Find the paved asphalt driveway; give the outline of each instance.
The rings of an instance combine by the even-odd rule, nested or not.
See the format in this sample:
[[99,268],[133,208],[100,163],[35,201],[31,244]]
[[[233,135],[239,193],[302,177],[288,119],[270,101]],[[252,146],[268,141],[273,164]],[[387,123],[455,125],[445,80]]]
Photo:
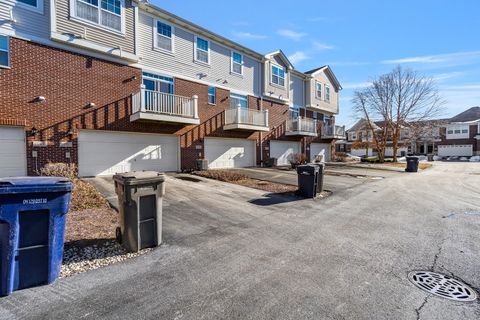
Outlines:
[[184,194],[178,194],[178,215],[211,217],[211,225],[167,239],[166,245],[144,256],[108,267],[62,280],[50,286],[20,291],[0,300],[0,319],[270,319],[480,319],[480,303],[458,303],[427,295],[409,283],[406,276],[408,271],[424,269],[447,273],[463,279],[478,290],[480,283],[480,165],[473,163],[436,163],[435,168],[416,174],[401,174],[354,187],[320,201],[291,199],[266,202],[269,198],[259,191],[213,181],[189,182],[171,178],[172,193],[183,189]]

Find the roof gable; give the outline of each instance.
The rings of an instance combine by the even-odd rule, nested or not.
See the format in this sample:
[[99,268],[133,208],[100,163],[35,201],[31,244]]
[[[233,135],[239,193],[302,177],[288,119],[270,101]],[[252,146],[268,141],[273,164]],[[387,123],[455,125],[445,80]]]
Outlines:
[[327,76],[335,87],[336,87],[337,90],[342,90],[342,87],[329,65],[325,65],[325,66],[318,68],[305,72],[305,74],[310,75],[313,77],[317,74],[321,72],[325,72]]
[[267,54],[264,56],[268,59],[272,59],[274,56],[278,56],[285,64],[289,70],[295,69],[294,68],[292,64],[289,60],[287,56],[284,54],[282,50],[277,50],[277,51]]
[[469,109],[455,116],[450,119],[450,122],[466,122],[480,120],[480,107],[476,106]]

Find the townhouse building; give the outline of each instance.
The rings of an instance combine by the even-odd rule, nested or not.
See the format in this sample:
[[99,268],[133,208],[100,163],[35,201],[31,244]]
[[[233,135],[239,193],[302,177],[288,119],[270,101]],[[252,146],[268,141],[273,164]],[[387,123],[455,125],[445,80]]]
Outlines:
[[344,135],[343,128],[335,125],[335,115],[339,110],[338,98],[341,87],[330,67],[326,66],[304,73],[297,71],[281,50],[263,55],[179,17],[143,1],[119,0],[0,0],[0,176],[34,174],[49,161],[76,163],[81,176],[105,175],[132,170],[180,171],[195,169],[196,159],[209,159],[209,168],[228,168],[260,165],[270,157],[276,157],[279,165],[287,163],[293,153],[305,153],[311,160],[321,154],[328,159],[332,156],[334,141]]
[[[420,155],[435,154],[441,157],[468,157],[480,155],[480,107],[473,107],[451,118],[419,121],[407,124],[405,124],[401,131],[397,155],[413,154]],[[360,119],[357,123],[346,131],[346,139],[336,141],[336,151],[348,153],[357,156],[372,156],[376,154],[373,141],[373,133],[382,131],[384,125],[382,121],[371,122],[370,126],[365,119]],[[393,150],[391,146],[391,133],[387,137],[387,143],[385,155],[389,157],[393,156]]]

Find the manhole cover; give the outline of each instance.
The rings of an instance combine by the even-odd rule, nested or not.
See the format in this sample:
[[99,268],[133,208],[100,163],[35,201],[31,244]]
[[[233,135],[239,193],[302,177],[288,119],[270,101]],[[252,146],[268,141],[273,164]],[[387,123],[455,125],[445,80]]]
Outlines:
[[415,271],[409,273],[408,277],[411,282],[421,289],[437,296],[456,301],[473,301],[477,299],[477,295],[474,290],[465,284],[446,275],[428,271]]

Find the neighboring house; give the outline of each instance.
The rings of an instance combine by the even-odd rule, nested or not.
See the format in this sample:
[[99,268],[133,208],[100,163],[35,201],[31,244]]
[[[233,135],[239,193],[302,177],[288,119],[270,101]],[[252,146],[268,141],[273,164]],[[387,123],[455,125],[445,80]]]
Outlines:
[[281,51],[263,55],[143,1],[117,0],[0,0],[0,135],[0,176],[34,174],[48,161],[78,163],[80,176],[106,175],[131,170],[181,171],[195,168],[195,159],[208,158],[211,168],[222,168],[256,166],[271,157],[277,158],[279,164],[286,164],[293,153],[304,153],[313,160],[318,154],[329,160],[335,140],[344,136],[343,128],[335,125],[335,115],[339,112],[338,97],[341,87],[328,65],[306,73],[298,72]]
[[[468,157],[476,155],[480,155],[480,107],[473,107],[449,119],[444,119],[420,121],[408,124],[403,127],[401,131],[401,136],[399,140],[399,147],[397,155],[412,154],[420,155],[435,154],[441,157],[462,156]],[[336,141],[336,151],[349,153],[353,155],[361,156],[365,155],[365,149],[355,149],[351,147],[357,142],[363,142],[368,141],[373,142],[372,138],[372,133],[365,119],[361,119],[351,128],[347,130],[347,139]],[[393,157],[393,150],[391,147],[391,139],[387,139],[386,157]],[[372,122],[375,131],[383,129],[383,121]],[[376,155],[372,142],[372,148],[368,148],[368,156]]]
[[443,127],[444,134],[441,141],[438,146],[438,155],[442,157],[457,156],[469,156],[480,155],[480,107],[473,107],[449,119],[447,125]]

